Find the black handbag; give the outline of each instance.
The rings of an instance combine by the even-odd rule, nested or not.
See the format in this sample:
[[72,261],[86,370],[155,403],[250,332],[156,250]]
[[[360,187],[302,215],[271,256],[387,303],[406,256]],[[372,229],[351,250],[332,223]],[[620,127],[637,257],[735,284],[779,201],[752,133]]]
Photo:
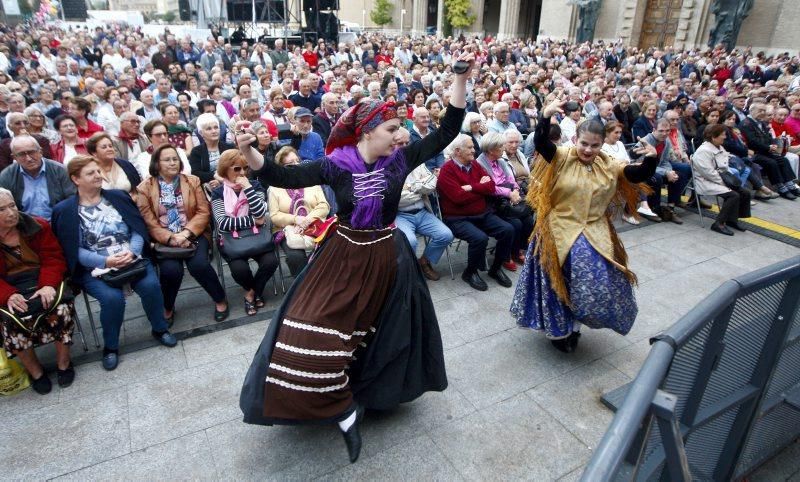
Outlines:
[[147,262],[143,257],[122,268],[112,270],[100,276],[100,279],[112,287],[117,288],[121,288],[128,284],[133,284],[145,277],[147,268]]
[[[532,211],[524,200],[516,204],[512,204],[508,198],[501,196],[494,196],[493,208],[498,216],[505,219],[520,219],[532,215]],[[513,186],[504,183],[501,187],[513,188]]]
[[153,248],[154,255],[157,260],[174,259],[187,259],[191,258],[195,255],[197,248],[197,244],[193,241],[191,247],[176,247],[164,245],[165,244],[156,243]]
[[720,176],[724,185],[733,191],[738,191],[742,189],[742,184],[741,179],[732,173],[726,168],[720,168],[717,163],[714,158],[715,169]]
[[274,242],[267,224],[242,230],[236,230],[228,232],[222,232],[219,239],[219,248],[222,255],[227,259],[244,259],[257,257],[267,252],[274,250]]
[[35,332],[39,327],[39,323],[44,320],[61,304],[72,301],[75,297],[63,280],[58,286],[54,287],[56,294],[49,308],[45,309],[40,298],[29,299],[38,289],[39,269],[6,277],[6,282],[16,288],[18,293],[24,297],[28,306],[28,310],[24,312],[12,312],[6,307],[0,307],[0,311],[6,319],[16,324],[29,333]]

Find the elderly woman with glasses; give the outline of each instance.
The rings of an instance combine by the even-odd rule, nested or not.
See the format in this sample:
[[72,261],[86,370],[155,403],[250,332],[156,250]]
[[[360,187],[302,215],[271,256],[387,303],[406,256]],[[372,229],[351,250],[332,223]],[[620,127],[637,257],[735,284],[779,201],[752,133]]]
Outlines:
[[194,253],[185,258],[173,257],[167,254],[158,257],[160,282],[164,299],[165,317],[171,326],[175,316],[175,303],[184,273],[184,263],[193,277],[215,302],[214,320],[218,322],[224,321],[229,313],[225,291],[209,261],[209,229],[210,207],[200,181],[196,176],[182,174],[183,161],[179,155],[179,150],[168,144],[162,144],[152,154],[149,169],[150,176],[137,187],[138,194],[136,201],[152,240],[162,246],[194,249]]
[[61,140],[61,136],[57,131],[52,129],[47,126],[46,118],[42,109],[34,105],[25,109],[24,113],[27,117],[29,122],[27,132],[32,135],[39,135],[48,140],[51,145],[57,143]]
[[[134,165],[142,180],[146,180],[151,176],[150,171],[151,156],[154,151],[163,145],[170,145],[169,140],[168,125],[162,120],[151,120],[144,125],[144,132],[149,145],[139,154],[130,161]],[[182,165],[182,173],[186,175],[191,175],[191,168],[187,157],[183,150],[178,149],[178,154],[181,159]]]
[[[219,232],[237,232],[249,229],[269,229],[265,225],[268,213],[263,190],[259,182],[248,178],[249,166],[243,155],[237,149],[231,149],[224,152],[216,165],[217,175],[224,181],[211,192],[211,201],[214,219]],[[259,308],[264,307],[263,290],[278,266],[278,260],[271,246],[252,258],[258,265],[255,275],[251,270],[248,258],[231,259],[221,252],[228,262],[232,277],[245,291],[244,301],[245,311],[249,317],[257,314]]]
[[23,112],[12,112],[6,115],[6,128],[12,137],[0,141],[0,170],[11,164],[13,160],[11,154],[11,139],[16,136],[28,134],[35,138],[41,147],[43,157],[50,159],[52,158],[52,154],[49,141],[43,136],[36,134],[30,134],[28,117]]
[[493,195],[491,199],[498,217],[512,225],[514,229],[514,238],[512,244],[511,259],[505,260],[502,265],[506,270],[513,271],[518,270],[515,263],[524,264],[524,249],[533,229],[534,221],[532,213],[520,191],[520,187],[516,180],[515,173],[504,157],[506,140],[506,135],[489,131],[481,140],[481,155],[476,158],[476,162],[483,168],[494,183],[495,187]]
[[79,137],[76,121],[72,116],[64,114],[57,117],[54,121],[54,126],[61,138],[60,141],[52,145],[53,160],[66,165],[72,158],[80,154],[87,154],[85,143],[85,139]]
[[483,135],[487,133],[486,123],[482,119],[480,114],[473,112],[468,112],[465,116],[461,129],[461,132],[469,136],[472,140],[476,156],[480,155],[481,152],[480,147],[480,143]]

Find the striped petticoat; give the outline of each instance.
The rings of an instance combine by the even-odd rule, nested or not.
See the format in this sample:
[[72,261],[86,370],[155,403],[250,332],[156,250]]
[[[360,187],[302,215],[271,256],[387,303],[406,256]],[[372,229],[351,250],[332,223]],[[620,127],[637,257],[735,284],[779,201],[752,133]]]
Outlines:
[[394,281],[397,265],[393,235],[393,228],[371,231],[354,230],[340,225],[304,276],[286,310],[269,363],[265,382],[263,415],[268,418],[295,420],[322,420],[333,419],[349,410],[353,404],[348,369],[358,349],[366,346],[370,334],[374,333],[382,306]]
[[555,339],[570,336],[576,321],[591,328],[608,328],[625,336],[629,332],[639,312],[631,284],[622,272],[594,249],[582,233],[572,246],[562,269],[572,305],[572,309],[560,301],[553,290],[548,276],[541,267],[539,257],[534,254],[534,241],[530,243],[524,265],[522,269],[510,310],[518,325],[542,331],[550,338]]

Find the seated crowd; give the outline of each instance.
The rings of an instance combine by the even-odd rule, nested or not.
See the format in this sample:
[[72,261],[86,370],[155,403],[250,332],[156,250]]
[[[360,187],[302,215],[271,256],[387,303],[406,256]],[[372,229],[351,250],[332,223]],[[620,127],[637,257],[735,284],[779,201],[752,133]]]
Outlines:
[[[324,41],[291,47],[263,38],[234,48],[216,33],[203,41],[179,38],[167,31],[155,38],[122,24],[65,31],[53,25],[0,28],[0,205],[2,338],[6,350],[21,359],[38,393],[47,393],[52,385],[33,350],[37,345],[56,342],[58,385],[67,387],[76,376],[69,357],[75,314],[73,296],[81,289],[99,301],[104,346],[101,366],[112,371],[119,363],[119,338],[128,294],[138,294],[156,340],[169,348],[178,344],[170,329],[176,318],[176,300],[186,269],[212,300],[214,321],[228,318],[231,303],[210,258],[214,245],[241,289],[246,315],[255,315],[265,304],[263,291],[278,269],[282,252],[293,277],[302,271],[315,244],[309,227],[336,214],[337,205],[328,185],[296,190],[271,187],[260,171],[251,172],[235,144],[235,132],[249,127],[256,135],[255,147],[268,161],[288,166],[321,158],[331,129],[346,109],[365,99],[394,101],[404,129],[399,146],[421,140],[437,130],[449,106],[452,57],[467,46],[477,53],[477,64],[468,83],[468,109],[460,134],[449,147],[408,174],[395,223],[415,251],[424,239],[418,262],[423,275],[431,281],[441,279],[436,267],[454,238],[467,243],[467,262],[461,278],[477,291],[489,289],[481,270],[502,287],[513,285],[504,271],[516,271],[524,259],[535,216],[525,201],[536,156],[532,132],[542,132],[558,145],[572,145],[580,123],[593,118],[605,126],[603,153],[635,164],[632,147],[639,141],[654,145],[661,159],[648,184],[652,190],[624,220],[683,223],[682,212],[715,196],[722,206],[711,229],[727,236],[746,228],[739,220],[750,216],[751,203],[796,199],[800,142],[800,57],[718,49],[682,51],[632,48],[606,43],[576,45],[552,41],[390,37],[380,34],[362,34],[353,44],[328,47]],[[557,98],[565,100],[563,111],[538,128],[540,108]],[[700,199],[684,199],[691,181]],[[489,237],[497,242],[487,262]]]

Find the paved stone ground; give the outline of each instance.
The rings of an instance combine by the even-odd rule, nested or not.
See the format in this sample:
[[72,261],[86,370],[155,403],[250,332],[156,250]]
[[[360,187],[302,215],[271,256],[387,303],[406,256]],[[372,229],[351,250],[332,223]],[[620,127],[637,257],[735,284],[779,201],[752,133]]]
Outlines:
[[[725,280],[800,253],[798,248],[749,232],[729,238],[701,229],[697,215],[687,215],[684,226],[646,223],[621,235],[641,283],[637,290],[640,316],[627,338],[608,331],[585,331],[578,352],[567,356],[554,350],[542,336],[516,327],[507,311],[513,291],[491,283],[489,292],[476,293],[458,278],[464,262],[465,247],[452,254],[457,277],[429,284],[442,330],[450,386],[445,392],[429,394],[390,413],[368,413],[363,426],[364,449],[359,463],[348,465],[343,441],[335,427],[258,427],[242,424],[237,401],[242,378],[265,331],[269,311],[280,299],[270,293],[268,309],[253,319],[243,316],[240,291],[227,279],[234,309],[231,320],[213,328],[230,328],[207,333],[213,306],[188,276],[179,300],[175,329],[184,338],[175,349],[152,346],[146,321],[134,297],[128,309],[120,367],[114,372],[103,372],[93,345],[85,355],[78,341],[72,349],[79,363],[75,385],[42,397],[30,390],[0,401],[0,415],[5,422],[0,437],[0,478],[33,480],[59,478],[78,480],[103,479],[414,479],[423,480],[498,479],[577,480],[613,415],[599,403],[600,395],[632,380],[648,352],[648,338],[668,327]],[[800,449],[796,443],[752,476],[752,480],[800,480]],[[798,230],[797,205],[780,200],[768,212],[761,206],[758,213]],[[82,320],[89,342],[93,344],[82,300]],[[41,358],[52,361],[52,350],[44,347]],[[439,271],[448,271],[445,258]]]

